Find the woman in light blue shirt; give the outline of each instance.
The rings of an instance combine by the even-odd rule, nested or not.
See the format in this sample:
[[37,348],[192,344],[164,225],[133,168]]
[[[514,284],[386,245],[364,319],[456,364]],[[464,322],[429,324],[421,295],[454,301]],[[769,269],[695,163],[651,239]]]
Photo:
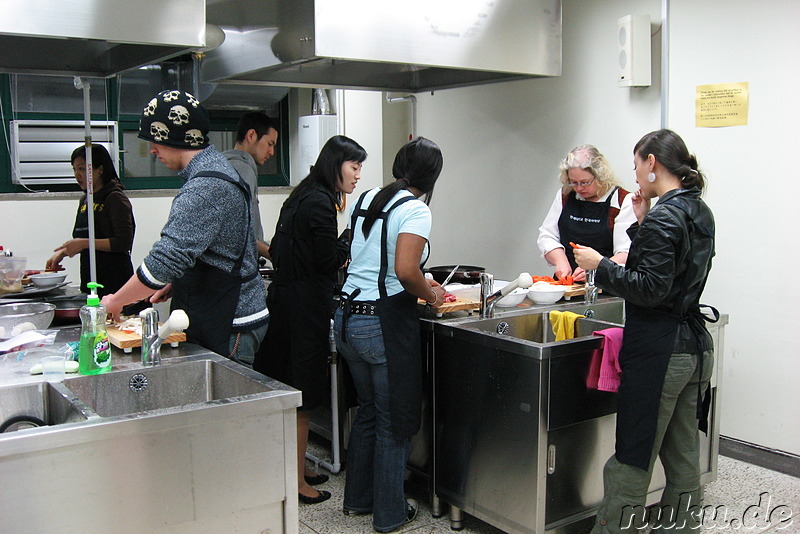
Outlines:
[[348,277],[343,289],[346,295],[335,315],[335,333],[338,350],[347,361],[355,384],[358,400],[358,411],[349,439],[343,512],[347,515],[373,514],[373,528],[379,532],[390,532],[413,520],[417,511],[416,503],[405,499],[403,488],[404,473],[412,437],[420,428],[422,388],[422,374],[418,298],[434,305],[443,303],[444,290],[439,284],[424,277],[421,267],[427,254],[431,220],[428,204],[436,181],[442,169],[442,156],[438,145],[424,138],[417,138],[402,147],[395,157],[392,171],[395,182],[390,185],[364,192],[351,210],[351,261],[348,268]]

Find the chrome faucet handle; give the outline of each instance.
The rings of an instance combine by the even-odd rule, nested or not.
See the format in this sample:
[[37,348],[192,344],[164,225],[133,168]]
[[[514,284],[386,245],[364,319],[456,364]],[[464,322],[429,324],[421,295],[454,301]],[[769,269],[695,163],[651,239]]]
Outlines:
[[529,288],[533,283],[532,277],[529,273],[523,272],[516,279],[505,286],[500,290],[492,293],[493,285],[493,275],[486,273],[480,273],[480,286],[481,290],[480,297],[480,318],[492,318],[496,302],[518,288]]
[[139,313],[142,323],[142,335],[141,352],[142,364],[147,366],[160,364],[160,351],[161,341],[158,335],[158,312],[152,308],[147,308]]
[[494,278],[492,274],[484,272],[479,274],[480,288],[480,318],[491,318],[493,314],[493,306],[489,305],[494,301],[491,299],[493,292],[493,284]]
[[598,289],[595,284],[595,280],[596,270],[587,270],[586,273],[585,298],[584,302],[587,305],[592,305],[596,304],[597,300]]

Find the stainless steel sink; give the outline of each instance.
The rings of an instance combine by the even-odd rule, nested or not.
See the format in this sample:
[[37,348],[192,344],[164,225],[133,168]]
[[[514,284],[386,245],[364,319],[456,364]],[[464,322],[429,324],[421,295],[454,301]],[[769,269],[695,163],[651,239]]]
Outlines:
[[46,382],[35,383],[12,386],[0,387],[0,430],[6,432],[42,426],[50,426],[79,421],[85,421],[87,416],[79,407],[72,403],[68,397],[68,393],[60,387]]
[[[575,338],[591,336],[594,331],[612,327],[622,326],[624,322],[624,307],[621,299],[612,301],[602,301],[589,307],[584,304],[570,304],[550,307],[545,310],[533,308],[520,313],[499,315],[491,319],[466,320],[462,322],[461,327],[478,331],[540,344],[555,343],[555,337],[550,320],[550,312],[555,310],[572,312],[581,315],[592,315],[592,318],[582,317],[577,319]],[[592,313],[586,312],[592,309]]]
[[193,405],[241,397],[271,391],[270,387],[245,374],[246,370],[242,367],[240,371],[219,361],[199,360],[128,371],[111,372],[101,375],[79,377],[67,379],[64,384],[95,412],[104,418],[174,408],[186,409]]
[[[120,369],[101,375],[66,378],[63,383],[35,383],[0,387],[0,416],[4,419],[20,415],[35,416],[49,426],[0,434],[0,501],[8,512],[3,517],[2,532],[51,532],[66,530],[88,534],[112,532],[169,532],[288,531],[297,524],[296,431],[295,408],[302,402],[300,392],[215,354],[208,353],[199,358],[168,362],[153,368],[121,363]],[[62,496],[47,501],[47,513],[42,513],[41,496],[45,486],[49,495]],[[75,502],[92,502],[93,512],[88,516]]]
[[601,299],[596,303],[592,305],[587,305],[582,302],[565,304],[552,308],[564,311],[570,311],[582,315],[591,315],[586,312],[591,309],[592,319],[610,323],[614,323],[619,326],[623,325],[625,320],[625,315],[624,300],[615,298]]

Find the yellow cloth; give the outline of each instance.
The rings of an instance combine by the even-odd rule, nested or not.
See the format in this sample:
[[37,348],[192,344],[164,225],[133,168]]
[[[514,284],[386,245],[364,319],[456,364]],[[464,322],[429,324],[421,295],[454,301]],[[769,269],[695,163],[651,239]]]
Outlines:
[[575,338],[575,322],[577,318],[581,318],[585,316],[567,311],[554,311],[549,312],[549,317],[555,337],[556,341],[571,339]]

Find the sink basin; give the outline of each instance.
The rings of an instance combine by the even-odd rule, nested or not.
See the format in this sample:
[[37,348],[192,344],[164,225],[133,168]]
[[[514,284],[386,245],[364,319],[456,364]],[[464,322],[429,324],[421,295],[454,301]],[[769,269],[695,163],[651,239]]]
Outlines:
[[[210,352],[202,356],[170,361],[155,367],[143,367],[135,363],[121,363],[119,369],[100,375],[69,377],[61,383],[40,382],[0,387],[0,418],[31,415],[49,426],[0,434],[0,501],[3,505],[2,532],[79,532],[88,534],[114,532],[287,532],[297,520],[296,443],[295,408],[302,402],[300,392]],[[42,487],[53,497],[42,509]],[[86,508],[75,503],[91,503],[91,515]]]
[[250,372],[244,368],[237,370],[235,364],[209,360],[196,360],[187,362],[140,369],[133,371],[120,371],[91,376],[68,378],[64,383],[76,396],[100,416],[109,417],[174,408],[184,408],[188,406],[272,391],[269,386],[244,373]]
[[599,300],[593,305],[588,306],[582,302],[578,303],[571,303],[554,307],[553,309],[564,311],[571,311],[580,315],[586,315],[587,310],[592,310],[594,314],[593,319],[610,323],[615,323],[615,326],[623,326],[625,318],[624,300],[616,298],[612,298],[605,300]]
[[[476,320],[464,322],[462,327],[479,331],[543,344],[556,342],[549,316],[549,311],[538,311],[533,313],[528,313]],[[581,317],[577,319],[575,337],[582,337],[591,336],[594,331],[614,327],[622,326],[623,322],[621,307],[608,306],[594,306],[590,308],[596,312],[593,319]],[[583,304],[578,307],[573,306],[574,309],[561,309],[582,315],[587,311]]]
[[[536,313],[523,315],[482,320],[467,324],[463,326],[484,332],[493,333],[536,343],[554,343],[555,339],[548,313]],[[593,332],[618,325],[585,318],[578,318],[576,322],[576,330],[575,337],[591,336]]]
[[463,324],[465,328],[517,338],[538,343],[548,342],[548,331],[550,341],[555,339],[549,326],[549,319],[546,313],[539,312],[521,315],[507,316],[473,321]]
[[35,383],[12,386],[0,387],[0,430],[8,432],[41,426],[48,426],[86,420],[87,416],[71,403],[67,396],[55,386],[46,382]]

